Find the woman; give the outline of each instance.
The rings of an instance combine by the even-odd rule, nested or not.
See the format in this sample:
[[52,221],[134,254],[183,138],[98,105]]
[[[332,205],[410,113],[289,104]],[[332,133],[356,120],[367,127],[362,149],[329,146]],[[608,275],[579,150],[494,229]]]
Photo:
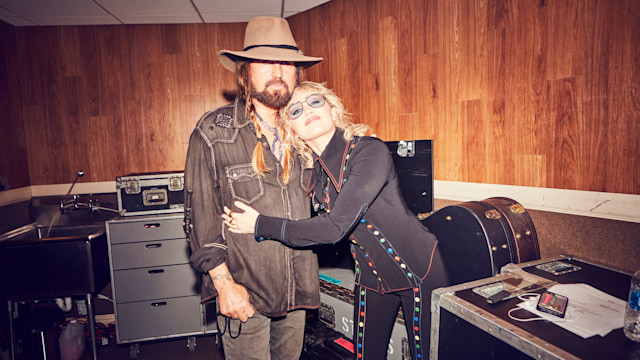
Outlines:
[[351,251],[355,261],[354,341],[357,358],[381,359],[386,357],[387,347],[399,306],[402,304],[407,332],[413,359],[426,359],[429,353],[430,317],[430,296],[433,289],[448,285],[444,264],[437,248],[437,239],[410,211],[403,201],[392,159],[387,146],[377,138],[354,136],[367,131],[366,126],[351,123],[338,96],[322,84],[303,82],[294,92],[291,100],[281,112],[286,136],[285,142],[292,145],[312,171],[308,187],[314,208],[320,214],[314,218],[295,221],[261,215],[246,204],[235,202],[237,212],[225,207],[223,218],[230,231],[236,233],[254,233],[257,241],[276,240],[294,247],[336,242],[348,238],[351,242]]

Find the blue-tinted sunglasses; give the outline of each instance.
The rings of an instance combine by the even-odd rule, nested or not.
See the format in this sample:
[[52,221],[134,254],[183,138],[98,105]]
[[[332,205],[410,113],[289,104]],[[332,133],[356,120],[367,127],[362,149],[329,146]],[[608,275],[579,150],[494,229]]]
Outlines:
[[303,103],[305,102],[313,108],[317,108],[322,107],[325,103],[325,98],[320,94],[317,93],[309,95],[304,101],[299,101],[292,104],[287,108],[286,113],[290,120],[294,120],[300,117],[303,113]]

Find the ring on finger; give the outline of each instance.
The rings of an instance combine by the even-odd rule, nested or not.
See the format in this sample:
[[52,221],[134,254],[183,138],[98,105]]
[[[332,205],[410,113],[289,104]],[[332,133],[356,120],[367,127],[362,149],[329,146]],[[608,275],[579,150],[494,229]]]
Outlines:
[[235,212],[230,210],[228,214],[229,217],[232,217],[234,213]]

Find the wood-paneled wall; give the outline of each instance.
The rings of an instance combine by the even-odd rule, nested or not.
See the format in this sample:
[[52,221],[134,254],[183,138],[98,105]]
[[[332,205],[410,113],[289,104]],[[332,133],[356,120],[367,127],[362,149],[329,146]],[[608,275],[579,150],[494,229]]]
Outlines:
[[325,62],[307,71],[309,78],[324,80],[342,96],[357,120],[372,125],[379,136],[388,140],[415,138],[434,138],[435,179],[640,194],[640,0],[569,0],[547,1],[513,0],[375,0],[371,1],[335,1],[291,19],[292,27],[306,53],[327,58]]
[[6,119],[9,123],[17,120],[23,122],[28,159],[29,183],[33,185],[71,182],[77,169],[84,169],[88,181],[109,181],[122,174],[182,170],[190,133],[198,119],[204,112],[223,104],[222,90],[234,88],[234,75],[218,65],[217,51],[222,48],[236,48],[242,45],[245,24],[195,24],[189,25],[77,26],[25,28],[13,28],[17,45],[15,60],[15,78],[12,83],[11,106],[17,108],[20,119]]
[[[301,48],[309,55],[325,57],[324,62],[307,70],[306,79],[325,82],[339,93],[357,121],[368,123],[382,140],[434,139],[435,179],[445,180],[640,194],[640,0],[335,0],[288,19]],[[241,49],[245,24],[136,25],[120,26],[12,27],[0,26],[6,70],[2,86],[2,127],[23,123],[23,131],[12,129],[12,162],[27,160],[29,172],[10,176],[28,178],[28,185],[72,182],[76,169],[84,169],[90,181],[107,181],[128,173],[182,169],[190,131],[203,113],[224,103],[221,91],[235,88],[233,76],[218,64],[218,49]],[[0,161],[0,171],[14,171],[21,166]]]

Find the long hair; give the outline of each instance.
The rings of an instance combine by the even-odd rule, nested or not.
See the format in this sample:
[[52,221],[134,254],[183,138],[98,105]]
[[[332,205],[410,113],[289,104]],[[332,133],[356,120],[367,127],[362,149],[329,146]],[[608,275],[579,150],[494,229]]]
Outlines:
[[[322,95],[331,108],[332,117],[336,128],[344,130],[344,138],[348,141],[352,140],[355,135],[364,135],[370,131],[370,127],[364,124],[357,124],[352,121],[351,114],[346,111],[338,95],[323,83],[318,83],[307,81],[303,81],[296,88],[293,93],[294,94],[299,91],[305,91]],[[278,118],[280,125],[284,130],[284,142],[295,150],[302,158],[304,166],[308,168],[313,168],[313,150],[301,139],[297,135],[293,130],[286,114],[286,109],[292,104],[292,99],[286,106],[280,109]]]
[[[260,126],[254,114],[255,109],[252,102],[251,87],[250,61],[240,60],[236,62],[236,81],[238,89],[237,96],[245,103],[245,116],[252,118],[256,132],[256,136],[258,140],[252,156],[252,165],[255,172],[261,176],[263,176],[272,170],[266,164],[264,157],[264,150],[260,140],[263,134]],[[281,179],[286,186],[290,179],[290,174],[294,159],[291,148],[282,143],[283,153],[283,162],[282,160],[283,171],[281,175]],[[298,84],[302,75],[302,67],[296,65],[296,75],[295,84]],[[281,126],[281,122],[277,120],[276,125],[279,135],[285,132]]]

